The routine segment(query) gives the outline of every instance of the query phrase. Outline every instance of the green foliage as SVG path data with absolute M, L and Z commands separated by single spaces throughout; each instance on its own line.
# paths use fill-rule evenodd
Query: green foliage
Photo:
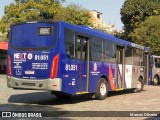
M 126 0 L 121 10 L 121 15 L 122 15 L 121 19 L 124 24 L 124 27 L 125 33 L 120 36 L 122 38 L 126 37 L 126 39 L 131 39 L 132 41 L 142 45 L 150 47 L 151 51 L 152 52 L 157 55 L 160 55 L 159 50 L 160 52 L 160 23 L 160 16 L 159 18 L 160 12 L 160 0 Z
M 88 10 L 83 9 L 81 6 L 74 4 L 70 4 L 69 6 L 61 8 L 62 9 L 58 11 L 60 12 L 54 16 L 54 20 L 62 20 L 68 22 L 72 24 L 81 24 L 85 25 L 92 26 L 92 24 L 90 20 L 91 17 L 88 11 Z
M 55 3 L 56 2 L 60 3 L 61 2 L 65 2 L 67 0 L 49 0 Z M 27 0 L 15 0 L 21 3 L 27 3 L 29 1 Z M 42 2 L 42 0 L 33 0 L 36 2 Z
M 158 16 L 152 16 L 148 18 L 147 19 L 147 20 L 141 23 L 138 28 L 134 30 L 134 31 L 131 35 L 131 37 L 134 41 L 135 42 L 142 45 L 146 46 L 150 46 L 149 47 L 151 50 L 151 52 L 157 55 L 160 55 L 160 51 L 159 53 L 160 49 L 160 17 Z
M 116 36 L 117 32 L 115 28 L 115 30 L 111 30 L 112 28 L 111 27 L 113 26 L 104 26 L 100 25 L 98 26 L 94 26 L 92 27 L 98 30 L 102 31 L 108 34 L 111 34 Z
M 10 25 L 11 24 L 18 22 L 32 20 L 43 20 L 47 19 L 49 20 L 53 19 L 54 15 L 58 12 L 61 7 L 62 7 L 60 3 L 52 1 L 53 0 L 41 0 L 41 2 L 40 2 L 36 0 L 27 0 L 27 2 L 20 2 L 16 0 L 15 1 L 15 3 L 11 3 L 9 6 L 5 6 L 5 14 L 0 21 L 0 32 L 6 35 Z
M 77 24 L 83 24 L 87 25 L 92 26 L 92 25 L 89 19 L 90 19 L 90 15 L 87 10 L 84 9 L 77 5 L 73 4 L 72 4 L 67 7 L 63 7 L 61 3 L 67 1 L 65 0 L 15 0 L 15 2 L 10 4 L 9 6 L 5 6 L 5 14 L 0 21 L 0 31 L 1 33 L 6 35 L 7 37 L 7 32 L 11 24 L 24 21 L 35 20 L 62 20 L 70 23 Z
M 160 1 L 158 0 L 126 0 L 124 3 L 124 4 L 121 9 L 121 19 L 124 25 L 124 29 L 128 38 L 130 38 L 130 34 L 134 29 L 138 28 L 139 24 L 144 21 L 150 16 L 157 15 L 157 16 L 160 15 Z
M 126 34 L 123 30 L 119 31 L 116 31 L 114 35 L 115 35 L 115 37 L 125 40 L 132 42 L 131 41 L 131 40 L 125 38 L 128 38 Z

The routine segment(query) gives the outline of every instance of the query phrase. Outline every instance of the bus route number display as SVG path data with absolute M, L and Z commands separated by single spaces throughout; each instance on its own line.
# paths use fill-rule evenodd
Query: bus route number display
M 52 31 L 52 28 L 50 27 L 38 27 L 38 35 L 51 35 Z

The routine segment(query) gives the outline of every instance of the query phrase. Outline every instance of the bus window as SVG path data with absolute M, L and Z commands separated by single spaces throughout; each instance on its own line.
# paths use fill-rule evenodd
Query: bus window
M 144 65 L 143 56 L 143 50 L 136 48 L 134 48 L 133 51 L 133 65 L 139 66 L 143 66 Z
M 75 58 L 75 36 L 74 32 L 68 29 L 65 29 L 64 33 L 65 32 L 64 38 L 65 36 L 65 44 L 68 57 L 72 59 Z
M 115 46 L 113 42 L 108 41 L 104 41 L 104 61 L 107 62 L 115 62 Z
M 80 36 L 78 36 L 77 39 L 77 52 L 76 50 L 77 55 L 77 59 L 79 59 L 86 60 L 87 58 L 87 50 L 86 52 L 87 48 L 86 49 L 87 45 L 87 40 L 88 38 Z M 81 54 L 82 51 L 82 56 Z M 83 58 L 80 58 L 81 57 Z
M 93 38 L 91 44 L 91 60 L 94 61 L 102 61 L 103 60 L 103 56 L 102 53 L 103 55 L 102 48 L 103 50 L 102 43 L 103 43 L 102 40 L 96 39 L 98 38 Z
M 80 38 L 77 38 L 77 59 L 80 59 L 81 55 L 81 46 L 80 41 L 81 43 Z
M 125 56 L 125 60 L 127 65 L 132 65 L 132 61 L 134 61 L 132 59 L 133 55 L 132 50 L 133 52 L 133 48 L 129 46 L 126 47 Z
M 151 54 L 149 60 L 150 65 L 150 69 L 154 68 L 153 67 L 153 61 L 154 63 L 153 58 L 153 56 Z
M 155 58 L 155 66 L 156 68 L 160 68 L 160 58 Z
M 55 36 L 54 28 L 54 24 L 52 23 L 39 23 L 37 24 L 20 24 L 14 25 L 12 26 L 11 39 L 11 43 L 12 47 L 16 48 L 27 49 L 29 48 L 40 49 L 48 47 L 52 47 L 54 44 L 54 34 Z
M 123 60 L 123 49 L 120 47 L 118 47 L 117 50 L 117 62 L 118 64 L 122 64 Z

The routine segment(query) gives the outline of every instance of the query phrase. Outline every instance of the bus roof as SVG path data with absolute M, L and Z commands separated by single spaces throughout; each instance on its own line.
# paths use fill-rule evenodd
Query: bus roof
M 155 58 L 160 58 L 160 56 L 154 55 L 151 56 Z
M 97 38 L 107 39 L 111 41 L 115 42 L 123 46 L 123 45 L 130 46 L 137 48 L 142 49 L 146 51 L 149 51 L 149 48 L 147 47 L 142 46 L 128 41 L 117 38 L 114 36 L 110 34 L 108 34 L 102 31 L 98 30 L 95 29 L 84 25 L 76 25 L 67 23 L 62 21 L 57 21 L 64 27 L 68 27 L 76 31 L 77 31 L 88 34 L 94 36 L 99 37 Z
M 108 34 L 104 32 L 90 27 L 83 25 L 78 25 L 72 24 L 62 21 L 58 20 L 60 21 L 55 21 L 58 23 L 63 27 L 71 28 L 72 29 L 76 31 L 78 31 L 82 33 L 86 33 L 85 34 L 93 36 L 104 39 L 107 39 L 116 43 L 122 46 L 124 46 L 124 45 L 133 47 L 145 50 L 147 53 L 149 50 L 149 48 L 147 47 L 142 46 L 128 41 L 117 38 L 114 36 L 110 34 Z M 29 24 L 33 23 L 46 22 L 53 22 L 51 21 L 24 21 L 26 22 L 16 23 L 19 24 Z M 15 25 L 14 23 L 13 25 Z

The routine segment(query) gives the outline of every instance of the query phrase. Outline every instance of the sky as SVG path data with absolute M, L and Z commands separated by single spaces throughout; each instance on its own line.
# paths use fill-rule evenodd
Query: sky
M 64 3 L 64 6 L 68 5 L 72 3 L 75 3 L 81 5 L 81 7 L 89 10 L 95 10 L 100 12 L 104 15 L 102 15 L 102 20 L 106 23 L 115 24 L 117 30 L 121 30 L 123 26 L 123 25 L 121 21 L 121 19 L 120 10 L 125 0 L 66 0 L 66 3 Z M 12 2 L 14 2 L 14 0 L 0 0 L 0 19 L 4 14 L 4 6 L 8 5 Z

